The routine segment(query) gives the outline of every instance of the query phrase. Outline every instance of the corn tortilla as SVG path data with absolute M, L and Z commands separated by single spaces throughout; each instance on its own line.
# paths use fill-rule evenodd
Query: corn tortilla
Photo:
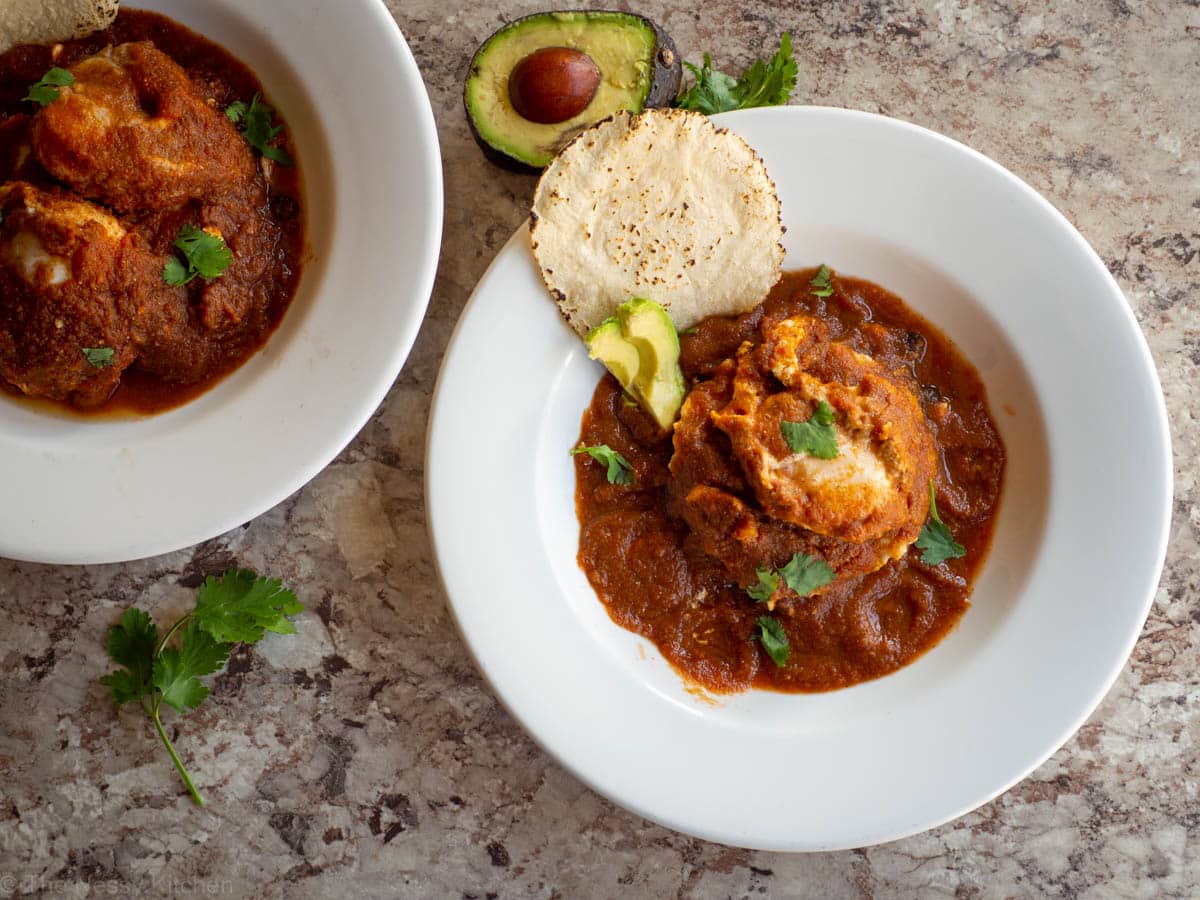
M 635 115 L 623 110 L 580 134 L 556 157 L 539 180 L 530 217 L 532 248 L 546 285 L 568 323 L 582 336 L 612 314 L 618 305 L 633 296 L 654 300 L 667 310 L 678 329 L 686 329 L 709 315 L 736 315 L 760 303 L 780 276 L 783 257 L 780 201 L 760 157 L 739 136 L 717 127 L 703 114 L 673 109 L 654 109 Z

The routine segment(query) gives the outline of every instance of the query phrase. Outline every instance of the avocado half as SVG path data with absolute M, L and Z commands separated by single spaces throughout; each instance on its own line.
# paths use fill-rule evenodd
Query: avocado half
M 585 128 L 624 108 L 639 113 L 643 108 L 669 106 L 678 95 L 682 74 L 680 61 L 672 39 L 655 22 L 636 14 L 613 11 L 584 10 L 535 13 L 512 21 L 486 39 L 473 56 L 464 87 L 464 103 L 471 130 L 488 157 L 509 167 L 543 169 L 564 145 Z M 509 76 L 521 61 L 539 49 L 564 47 L 586 54 L 600 70 L 600 82 L 588 105 L 578 114 L 562 122 L 543 124 L 529 120 L 516 111 L 510 97 Z

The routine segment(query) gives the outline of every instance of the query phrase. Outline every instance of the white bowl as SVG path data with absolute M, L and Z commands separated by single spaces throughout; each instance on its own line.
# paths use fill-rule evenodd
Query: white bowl
M 594 789 L 647 818 L 706 839 L 767 850 L 821 850 L 863 846 L 908 835 L 963 814 L 1013 785 L 1060 747 L 1094 708 L 1119 672 L 1145 620 L 1164 558 L 1171 499 L 1171 461 L 1164 403 L 1147 346 L 1118 286 L 1078 232 L 1038 194 L 997 164 L 944 136 L 895 120 L 842 109 L 792 108 L 744 111 L 719 118 L 760 152 L 781 193 L 788 267 L 827 264 L 884 285 L 944 330 L 981 372 L 1009 456 L 994 544 L 960 625 L 928 654 L 890 676 L 831 693 L 803 695 L 754 691 L 713 701 L 696 696 L 647 641 L 613 624 L 578 567 L 573 465 L 567 455 L 600 372 L 548 300 L 521 228 L 484 275 L 455 332 L 439 379 L 426 454 L 430 532 L 453 612 L 481 670 L 513 714 L 545 748 Z
M 10 397 L 0 398 L 0 467 L 5 471 L 4 515 L 0 517 L 0 556 L 52 563 L 116 562 L 167 552 L 215 536 L 264 512 L 307 482 L 349 442 L 385 396 L 411 348 L 428 301 L 438 257 L 442 222 L 442 180 L 436 129 L 421 77 L 399 30 L 381 0 L 289 0 L 142 0 L 139 6 L 168 15 L 226 48 L 253 69 L 290 129 L 302 166 L 311 256 L 291 308 L 262 351 L 211 390 L 178 409 L 142 419 L 92 419 L 54 415 Z

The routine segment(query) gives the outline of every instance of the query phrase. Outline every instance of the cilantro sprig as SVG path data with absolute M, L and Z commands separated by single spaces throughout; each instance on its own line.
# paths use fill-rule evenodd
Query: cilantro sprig
M 171 257 L 164 266 L 163 277 L 167 284 L 174 286 L 185 285 L 198 276 L 210 281 L 221 276 L 233 261 L 233 255 L 221 236 L 186 223 L 181 229 L 173 245 L 182 252 L 187 265 L 177 257 Z
M 621 485 L 630 485 L 634 483 L 634 475 L 632 467 L 625 457 L 605 444 L 591 446 L 581 446 L 570 451 L 570 455 L 574 456 L 585 453 L 595 461 L 607 467 L 606 476 L 609 483 Z
M 937 510 L 934 483 L 931 479 L 929 484 L 930 500 L 929 516 L 914 546 L 923 551 L 921 558 L 922 563 L 932 566 L 939 565 L 947 559 L 960 558 L 966 555 L 965 547 L 955 540 L 949 528 L 940 517 Z
M 695 84 L 675 101 L 675 107 L 701 112 L 708 115 L 738 109 L 786 104 L 797 81 L 798 67 L 794 57 L 789 33 L 783 32 L 779 48 L 769 61 L 758 59 L 736 78 L 713 68 L 710 54 L 704 54 L 702 68 L 685 62 L 695 79 Z
M 31 86 L 23 101 L 33 102 L 45 107 L 61 97 L 60 88 L 75 84 L 75 78 L 71 72 L 59 67 L 51 67 L 39 81 Z
M 758 603 L 766 603 L 769 609 L 774 609 L 773 599 L 780 586 L 780 581 L 802 598 L 835 579 L 835 571 L 822 560 L 803 553 L 796 553 L 784 566 L 775 571 L 770 566 L 761 566 L 756 571 L 758 583 L 746 589 L 747 594 Z M 786 665 L 790 654 L 790 643 L 781 622 L 773 616 L 763 615 L 756 619 L 757 632 L 752 637 L 759 641 L 774 663 L 780 667 Z
M 757 618 L 756 625 L 759 630 L 755 637 L 761 644 L 776 666 L 782 667 L 787 663 L 790 653 L 790 643 L 787 635 L 781 623 L 775 617 L 763 615 Z
M 776 570 L 766 565 L 760 566 L 756 571 L 757 583 L 746 589 L 746 593 L 758 603 L 766 603 L 770 605 L 775 593 L 780 589 L 780 581 L 802 598 L 833 581 L 837 574 L 824 560 L 801 553 L 796 553 L 784 566 Z
M 246 141 L 266 158 L 287 166 L 293 166 L 293 160 L 285 150 L 271 144 L 285 130 L 283 125 L 274 126 L 275 110 L 263 101 L 260 94 L 256 93 L 248 104 L 243 101 L 234 101 L 225 110 L 226 117 L 236 125 L 241 125 L 241 131 Z
M 817 297 L 824 298 L 831 296 L 833 292 L 831 276 L 831 271 L 827 265 L 822 264 L 817 272 L 808 284 L 814 289 L 809 292 Z
M 198 678 L 220 671 L 236 643 L 255 643 L 267 632 L 294 633 L 295 627 L 287 617 L 304 610 L 294 595 L 277 580 L 260 577 L 250 570 L 231 569 L 219 578 L 209 576 L 199 590 L 195 608 L 177 620 L 161 637 L 151 615 L 133 606 L 125 611 L 118 622 L 109 629 L 106 645 L 108 656 L 121 667 L 98 680 L 109 688 L 117 705 L 137 702 L 150 719 L 197 806 L 205 803 L 164 729 L 160 713 L 164 702 L 181 714 L 200 705 L 210 692 Z
M 833 408 L 822 399 L 817 404 L 812 416 L 806 422 L 797 422 L 785 420 L 780 423 L 781 432 L 787 444 L 794 454 L 806 454 L 823 459 L 832 459 L 838 456 L 838 450 L 836 430 L 833 425 L 835 416 Z

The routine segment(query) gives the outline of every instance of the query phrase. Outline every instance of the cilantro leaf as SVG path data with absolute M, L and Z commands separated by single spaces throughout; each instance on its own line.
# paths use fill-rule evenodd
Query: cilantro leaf
M 207 280 L 219 277 L 234 259 L 222 236 L 185 224 L 175 242 L 175 246 L 184 252 L 189 264 L 189 273 L 194 273 Z
M 831 280 L 831 271 L 827 265 L 822 264 L 816 274 L 809 282 L 814 289 L 810 293 L 818 297 L 825 298 L 831 296 L 833 292 Z
M 788 587 L 801 597 L 805 597 L 834 580 L 835 572 L 825 561 L 797 552 L 788 563 L 778 571 Z
M 164 281 L 169 285 L 175 287 L 185 285 L 195 278 L 197 273 L 193 273 L 189 274 L 188 270 L 177 258 L 173 257 L 164 265 L 163 274 Z
M 760 633 L 755 636 L 776 665 L 782 667 L 787 663 L 790 652 L 790 645 L 788 637 L 781 624 L 776 618 L 769 616 L 759 616 L 756 623 Z
M 154 685 L 162 693 L 162 701 L 173 707 L 180 713 L 196 707 L 208 696 L 209 689 L 186 671 L 179 659 L 179 651 L 168 647 L 154 660 Z
M 149 615 L 140 609 L 132 607 L 124 612 L 118 623 L 110 627 L 107 636 L 106 647 L 109 658 L 124 668 L 99 678 L 100 682 L 111 688 L 115 702 L 120 705 L 139 700 L 151 691 L 151 684 L 154 656 L 158 639 L 157 627 Z
M 697 111 L 709 115 L 730 110 L 786 104 L 795 86 L 798 74 L 798 67 L 794 57 L 789 33 L 785 32 L 781 37 L 779 49 L 769 61 L 758 59 L 736 78 L 713 69 L 710 56 L 705 53 L 702 67 L 684 63 L 694 76 L 696 83 L 676 100 L 675 105 L 680 108 Z
M 677 99 L 675 104 L 678 108 L 696 111 L 709 115 L 738 108 L 738 101 L 735 95 L 737 79 L 722 72 L 713 69 L 710 55 L 705 53 L 703 57 L 703 66 L 699 68 L 688 62 L 683 63 L 692 73 L 695 79 L 695 84 Z
M 759 58 L 742 74 L 735 89 L 740 109 L 786 104 L 797 80 L 799 67 L 794 59 L 789 32 L 781 34 L 780 47 L 768 63 Z
M 178 258 L 173 256 L 167 262 L 164 267 L 163 275 L 165 282 L 172 286 L 179 286 L 185 284 L 192 279 L 188 276 L 188 269 Z
M 260 577 L 254 571 L 234 569 L 227 572 L 220 578 L 209 576 L 199 590 L 196 607 L 193 614 L 198 624 L 217 641 L 254 643 L 260 640 L 266 631 L 284 634 L 295 633 L 295 626 L 285 617 L 301 612 L 303 608 L 291 591 L 284 588 L 279 580 Z
M 965 557 L 966 549 L 955 540 L 950 530 L 939 516 L 936 505 L 934 482 L 931 480 L 929 485 L 930 495 L 930 510 L 929 517 L 923 527 L 914 546 L 923 551 L 921 561 L 926 565 L 934 566 L 939 565 L 947 559 Z
M 99 678 L 100 683 L 110 688 L 115 702 L 120 705 L 139 700 L 150 691 L 147 686 L 148 682 L 143 682 L 138 675 L 129 670 L 119 669 Z
M 153 684 L 162 694 L 161 700 L 182 713 L 199 705 L 209 693 L 209 688 L 201 683 L 197 678 L 216 672 L 224 665 L 232 648 L 230 644 L 218 642 L 192 618 L 181 633 L 180 648 L 163 648 L 153 662 Z
M 834 419 L 834 411 L 828 403 L 823 400 L 818 402 L 812 416 L 805 422 L 782 421 L 780 426 L 783 437 L 794 454 L 804 453 L 822 459 L 831 459 L 838 456 L 836 430 L 833 425 Z
M 187 264 L 186 269 L 178 257 L 171 257 L 164 266 L 163 277 L 167 284 L 174 286 L 185 285 L 198 276 L 210 281 L 221 276 L 233 260 L 233 255 L 221 236 L 185 223 L 174 243 L 175 247 L 183 252 Z
M 769 601 L 779 586 L 779 575 L 769 567 L 763 566 L 756 570 L 758 583 L 746 589 L 746 593 L 758 603 L 765 603 Z
M 823 560 L 800 553 L 796 553 L 782 568 L 775 570 L 767 566 L 762 566 L 755 570 L 759 583 L 746 589 L 747 594 L 758 603 L 769 603 L 778 589 L 781 577 L 786 586 L 802 598 L 833 581 L 837 573 Z
M 260 94 L 256 92 L 249 104 L 237 100 L 226 108 L 226 115 L 233 123 L 242 125 L 242 133 L 247 143 L 259 151 L 264 157 L 287 166 L 293 165 L 293 160 L 285 150 L 270 143 L 283 132 L 284 125 L 273 126 L 275 110 L 263 101 Z
M 75 78 L 68 70 L 58 67 L 53 67 L 46 72 L 42 79 L 30 87 L 28 93 L 22 100 L 36 103 L 44 107 L 60 98 L 59 88 L 75 84 Z
M 582 446 L 569 451 L 572 456 L 585 453 L 597 462 L 607 466 L 606 476 L 609 483 L 623 485 L 630 485 L 634 483 L 634 476 L 632 466 L 622 455 L 605 444 L 593 446 Z
M 98 369 L 102 369 L 112 364 L 114 359 L 114 348 L 102 347 L 100 348 L 82 348 L 82 351 L 89 364 Z

